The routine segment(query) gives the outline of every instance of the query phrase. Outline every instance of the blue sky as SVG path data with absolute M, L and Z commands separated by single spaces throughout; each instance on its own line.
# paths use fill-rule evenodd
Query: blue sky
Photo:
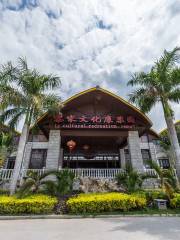
M 164 49 L 170 50 L 176 46 L 180 46 L 180 0 L 147 0 L 145 1 L 139 0 L 36 0 L 0 0 L 0 62 L 3 63 L 9 60 L 16 61 L 17 57 L 22 56 L 26 56 L 30 66 L 35 67 L 44 73 L 53 73 L 59 75 L 62 80 L 62 87 L 57 92 L 65 99 L 73 94 L 85 89 L 98 85 L 116 93 L 126 98 L 131 90 L 126 84 L 132 73 L 138 71 L 147 71 L 160 56 Z M 165 126 L 162 110 L 160 104 L 148 115 L 154 123 L 154 129 L 159 130 Z M 174 103 L 175 116 L 176 120 L 180 118 L 180 106 Z

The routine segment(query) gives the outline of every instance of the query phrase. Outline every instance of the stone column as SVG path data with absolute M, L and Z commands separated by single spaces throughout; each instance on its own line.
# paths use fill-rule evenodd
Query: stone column
M 149 142 L 149 149 L 152 160 L 153 161 L 157 163 L 158 162 L 157 159 L 156 149 L 153 142 Z
M 63 164 L 63 148 L 61 148 L 60 151 L 59 166 L 58 165 L 59 169 L 61 169 Z
M 131 158 L 131 162 L 133 169 L 137 170 L 138 171 L 143 172 L 144 170 L 143 161 L 141 152 L 140 143 L 139 135 L 137 131 L 129 131 L 128 134 L 128 145 L 129 151 Z
M 126 161 L 125 156 L 124 149 L 119 149 L 120 155 L 121 167 L 122 169 L 126 169 Z
M 49 137 L 48 149 L 47 154 L 46 165 L 46 169 L 57 169 L 58 167 L 58 166 L 60 155 L 61 141 L 60 130 L 50 130 Z
M 29 167 L 30 160 L 31 156 L 32 148 L 32 142 L 27 142 L 26 144 L 24 156 L 22 168 L 24 169 L 28 169 Z

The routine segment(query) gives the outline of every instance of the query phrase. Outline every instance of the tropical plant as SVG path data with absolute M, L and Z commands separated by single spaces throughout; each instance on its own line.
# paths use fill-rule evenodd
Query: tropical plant
M 24 182 L 17 193 L 18 197 L 23 197 L 30 194 L 35 193 L 41 192 L 45 193 L 49 195 L 55 196 L 59 198 L 61 198 L 68 194 L 72 192 L 73 183 L 74 177 L 75 177 L 73 173 L 68 170 L 64 169 L 66 170 L 60 171 L 50 170 L 40 174 L 36 171 L 30 170 L 27 172 L 27 176 L 24 178 Z
M 160 145 L 165 151 L 168 156 L 169 159 L 172 166 L 175 166 L 174 155 L 173 153 L 172 155 L 172 152 L 170 140 L 168 134 L 167 129 L 163 131 L 160 134 Z M 175 126 L 176 130 L 179 143 L 180 143 L 180 124 L 176 123 L 175 122 Z
M 16 187 L 20 170 L 22 165 L 24 152 L 29 130 L 31 124 L 35 123 L 38 118 L 44 113 L 48 111 L 52 114 L 59 111 L 60 105 L 60 99 L 56 94 L 47 92 L 60 86 L 60 78 L 52 75 L 47 75 L 41 74 L 35 69 L 31 69 L 28 67 L 26 59 L 19 57 L 17 66 L 15 66 L 10 62 L 2 66 L 0 70 L 0 96 L 1 102 L 0 107 L 0 111 L 3 111 L 1 115 L 0 122 L 8 121 L 10 127 L 18 126 L 17 125 L 21 119 L 25 120 L 24 121 L 22 132 L 19 143 L 15 165 L 15 168 L 10 186 L 10 191 L 12 195 L 15 191 Z
M 155 161 L 149 160 L 148 163 L 152 170 L 153 169 L 154 169 L 156 173 L 156 178 L 157 176 L 160 180 L 160 185 L 163 191 L 165 191 L 169 199 L 172 197 L 174 192 L 179 190 L 179 186 L 178 177 L 177 179 L 176 174 L 173 168 L 165 169 L 161 168 Z
M 165 119 L 167 126 L 169 136 L 173 152 L 175 157 L 175 161 L 177 172 L 178 177 L 180 177 L 180 149 L 176 132 L 173 120 L 174 114 L 169 102 L 180 103 L 180 68 L 177 64 L 180 59 L 180 47 L 176 47 L 171 51 L 165 51 L 161 58 L 157 61 L 148 73 L 143 72 L 135 73 L 132 78 L 127 84 L 133 86 L 139 86 L 136 90 L 130 94 L 129 100 L 134 103 L 144 112 L 149 112 L 159 101 L 162 105 Z
M 45 182 L 44 189 L 45 193 L 47 193 L 59 197 L 57 198 L 62 198 L 71 193 L 72 191 L 73 186 L 73 182 L 75 175 L 67 169 L 66 169 L 62 171 L 54 171 L 50 172 L 55 176 L 55 181 L 51 180 Z
M 13 136 L 12 132 L 7 133 L 1 132 L 0 133 L 0 167 L 2 167 L 8 155 L 12 150 L 13 146 Z
M 127 192 L 131 193 L 141 189 L 142 185 L 144 180 L 149 178 L 152 177 L 145 173 L 139 173 L 136 171 L 131 168 L 133 167 L 127 167 L 126 171 L 124 173 L 120 173 L 116 175 L 116 178 L 118 185 L 122 185 L 125 189 Z
M 52 174 L 52 172 L 50 171 L 39 174 L 37 171 L 29 170 L 26 177 L 24 177 L 24 181 L 22 185 L 17 193 L 17 196 L 21 198 L 27 196 L 25 195 L 29 195 L 33 193 L 37 193 L 44 190 L 42 189 L 48 180 L 46 180 L 48 176 Z

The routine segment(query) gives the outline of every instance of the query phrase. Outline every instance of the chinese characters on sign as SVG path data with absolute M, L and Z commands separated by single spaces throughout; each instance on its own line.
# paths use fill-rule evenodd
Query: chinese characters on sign
M 78 116 L 72 115 L 63 116 L 62 114 L 58 114 L 58 115 L 54 117 L 55 125 L 56 128 L 60 128 L 58 127 L 65 128 L 132 128 L 134 127 L 136 122 L 134 117 L 132 116 L 122 116 L 124 115 L 114 116 L 109 115 L 101 116 L 96 115 L 92 116 L 84 116 L 86 115 Z

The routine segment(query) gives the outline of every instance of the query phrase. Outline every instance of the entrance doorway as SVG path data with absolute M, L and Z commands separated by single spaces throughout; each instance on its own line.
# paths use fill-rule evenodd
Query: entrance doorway
M 64 137 L 62 142 L 62 146 L 64 150 L 63 159 L 63 168 L 67 167 L 70 168 L 104 168 L 119 168 L 121 167 L 118 141 L 117 137 Z M 72 140 L 76 143 L 76 147 L 70 152 L 66 142 Z

